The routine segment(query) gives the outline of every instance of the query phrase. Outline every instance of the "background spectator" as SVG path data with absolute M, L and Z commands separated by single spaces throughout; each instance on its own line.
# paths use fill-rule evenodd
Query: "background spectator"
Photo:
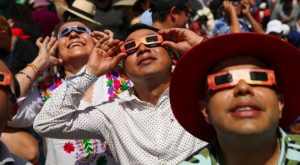
M 47 0 L 35 0 L 34 5 L 33 4 L 34 11 L 32 12 L 33 18 L 33 19 L 39 26 L 41 31 L 41 35 L 44 37 L 46 36 L 50 36 L 54 28 L 57 24 L 61 23 L 61 21 L 57 14 L 49 10 L 49 8 L 48 8 L 50 4 Z

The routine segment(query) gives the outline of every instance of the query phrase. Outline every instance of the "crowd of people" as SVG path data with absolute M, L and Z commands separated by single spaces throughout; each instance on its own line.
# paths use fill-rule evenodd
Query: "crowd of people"
M 0 109 L 1 113 L 0 164 L 69 165 L 163 164 L 176 165 L 238 165 L 242 164 L 257 165 L 300 165 L 300 113 L 297 102 L 300 97 L 300 78 L 296 75 L 300 68 L 300 5 L 298 1 L 284 0 L 149 0 L 0 0 Z

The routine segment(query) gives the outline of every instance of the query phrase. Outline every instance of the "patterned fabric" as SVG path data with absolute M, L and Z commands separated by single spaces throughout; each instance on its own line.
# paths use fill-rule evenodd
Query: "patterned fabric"
M 213 36 L 217 36 L 222 34 L 226 34 L 230 33 L 230 28 L 229 24 L 225 18 L 226 17 L 221 17 L 221 18 L 216 20 L 214 26 L 212 30 L 212 34 Z M 249 24 L 244 20 L 240 18 L 239 17 L 240 29 L 241 27 L 241 32 L 249 32 L 250 30 Z
M 120 69 L 116 70 L 118 71 L 113 71 L 110 73 L 108 73 L 104 76 L 108 79 L 106 85 L 108 88 L 109 100 L 113 100 L 119 94 L 127 90 L 131 83 L 130 82 L 124 74 L 122 74 L 122 70 Z
M 278 165 L 295 165 L 300 164 L 300 136 L 296 135 L 286 134 L 283 130 L 279 128 L 278 134 L 279 136 L 281 147 L 280 156 L 278 160 Z M 220 151 L 219 145 L 217 141 L 215 139 L 212 143 L 199 150 L 196 152 L 191 156 L 179 164 L 180 165 L 220 165 L 221 163 L 219 157 L 220 159 L 220 153 L 217 151 Z
M 70 165 L 105 165 L 107 164 L 112 165 L 116 163 L 107 146 L 106 142 L 104 140 L 103 142 L 97 139 L 84 139 L 80 140 L 62 139 L 54 139 L 46 138 L 45 141 L 47 146 L 46 155 L 46 165 L 55 165 L 59 164 Z M 101 103 L 105 101 L 112 100 L 118 94 L 128 89 L 130 85 L 129 81 L 119 70 L 108 73 L 104 76 L 100 77 L 94 85 L 92 97 L 92 105 L 96 105 Z M 37 84 L 40 92 L 41 97 L 44 102 L 51 98 L 52 93 L 55 89 L 61 85 L 62 81 L 57 75 L 52 75 L 48 72 L 44 72 L 37 80 Z M 83 109 L 86 107 L 91 105 L 83 100 L 81 99 L 79 109 Z
M 44 136 L 60 138 L 68 138 L 79 139 L 83 138 L 101 139 L 105 139 L 113 155 L 120 164 L 142 164 L 144 165 L 175 164 L 205 145 L 206 143 L 196 138 L 183 129 L 176 120 L 171 110 L 168 89 L 162 94 L 155 106 L 151 104 L 140 100 L 134 94 L 132 88 L 118 95 L 116 99 L 96 106 L 92 106 L 88 107 L 82 111 L 78 110 L 79 101 L 91 84 L 97 80 L 97 77 L 90 73 L 87 69 L 83 68 L 76 76 L 70 78 L 53 92 L 52 98 L 45 103 L 42 110 L 35 119 L 34 124 L 34 129 L 39 133 Z

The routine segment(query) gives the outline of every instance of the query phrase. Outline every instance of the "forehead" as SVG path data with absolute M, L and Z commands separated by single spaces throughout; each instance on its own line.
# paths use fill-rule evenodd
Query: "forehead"
M 269 68 L 267 64 L 260 59 L 254 57 L 246 56 L 238 56 L 240 57 L 235 57 L 226 59 L 218 63 L 211 69 L 211 73 L 213 73 L 221 71 L 237 69 L 244 69 L 261 68 Z
M 79 26 L 88 27 L 86 25 L 80 22 L 68 22 L 64 24 L 60 27 L 59 31 L 60 31 L 65 28 L 71 26 Z
M 126 41 L 135 40 L 133 39 L 138 39 L 140 37 L 149 35 L 153 34 L 157 34 L 158 33 L 149 29 L 140 29 L 138 30 L 137 30 L 133 32 L 129 35 L 128 36 L 125 40 Z

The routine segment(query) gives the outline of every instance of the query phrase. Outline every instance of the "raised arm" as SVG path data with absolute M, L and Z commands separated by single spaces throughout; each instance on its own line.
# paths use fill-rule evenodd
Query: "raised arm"
M 36 42 L 36 43 L 39 48 L 39 53 L 38 55 L 31 64 L 29 64 L 17 74 L 15 76 L 20 86 L 20 95 L 24 97 L 27 93 L 29 89 L 31 89 L 32 85 L 35 81 L 38 76 L 38 71 L 42 71 L 52 66 L 56 65 L 61 61 L 55 57 L 54 54 L 57 48 L 57 43 L 55 38 L 51 38 L 47 37 L 43 40 L 40 37 Z
M 230 32 L 233 33 L 237 33 L 241 31 L 240 26 L 240 25 L 237 14 L 232 3 L 232 1 L 225 0 L 224 2 L 223 0 L 223 3 L 225 15 L 228 20 L 228 21 L 230 28 Z
M 249 0 L 242 0 L 241 3 L 241 4 L 243 7 L 242 12 L 251 25 L 254 32 L 255 32 L 259 33 L 264 34 L 265 32 L 262 28 L 260 24 L 254 19 L 250 11 L 250 5 L 248 1 Z
M 101 130 L 105 129 L 104 121 L 107 119 L 101 114 L 101 111 L 92 106 L 82 110 L 78 109 L 80 101 L 89 87 L 102 75 L 114 68 L 125 54 L 120 53 L 114 56 L 115 52 L 113 46 L 111 48 L 108 43 L 105 47 L 110 47 L 107 52 L 114 52 L 114 53 L 108 53 L 97 46 L 93 50 L 89 58 L 87 66 L 82 68 L 77 74 L 66 79 L 64 83 L 54 91 L 50 99 L 45 104 L 40 112 L 35 119 L 34 124 L 34 129 L 40 134 L 47 137 L 60 138 L 82 139 L 83 138 L 98 138 L 101 136 Z

